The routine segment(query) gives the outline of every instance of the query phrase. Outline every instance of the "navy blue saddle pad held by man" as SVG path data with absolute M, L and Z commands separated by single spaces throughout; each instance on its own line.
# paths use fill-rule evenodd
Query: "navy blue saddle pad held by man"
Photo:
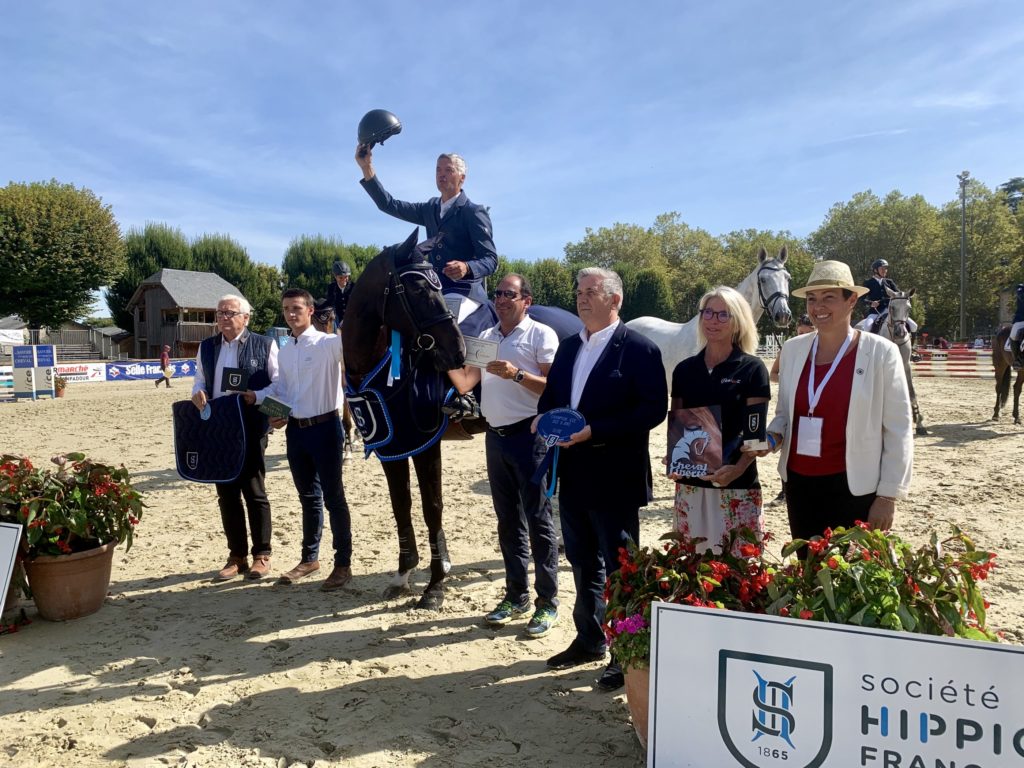
M 211 483 L 231 482 L 237 479 L 243 468 L 246 449 L 246 431 L 242 401 L 238 395 L 221 397 L 208 402 L 209 418 L 204 420 L 201 413 L 189 399 L 173 403 L 174 446 L 177 472 L 184 479 L 196 482 Z

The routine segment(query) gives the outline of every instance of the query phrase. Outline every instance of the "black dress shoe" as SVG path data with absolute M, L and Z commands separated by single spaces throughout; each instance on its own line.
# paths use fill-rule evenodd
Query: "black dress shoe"
M 546 664 L 549 669 L 558 670 L 568 669 L 580 665 L 604 660 L 606 655 L 605 651 L 596 652 L 588 651 L 579 646 L 574 642 L 565 650 L 553 656 L 547 660 Z
M 608 665 L 600 677 L 597 682 L 597 686 L 600 690 L 608 692 L 618 690 L 624 686 L 624 675 L 620 665 L 613 660 Z

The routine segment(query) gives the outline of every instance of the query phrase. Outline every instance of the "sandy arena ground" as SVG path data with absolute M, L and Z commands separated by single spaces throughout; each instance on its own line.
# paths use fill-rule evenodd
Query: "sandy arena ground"
M 16 634 L 0 636 L 0 765 L 11 766 L 449 766 L 640 766 L 645 759 L 631 729 L 624 697 L 602 694 L 593 686 L 601 665 L 550 674 L 543 661 L 571 641 L 572 578 L 564 559 L 561 572 L 563 619 L 548 637 L 525 640 L 522 622 L 495 631 L 480 619 L 500 599 L 504 579 L 484 465 L 483 440 L 445 444 L 446 527 L 454 563 L 446 605 L 439 615 L 410 610 L 412 598 L 385 602 L 379 597 L 397 560 L 397 543 L 383 474 L 376 459 L 346 464 L 346 488 L 353 515 L 355 577 L 350 589 L 330 594 L 318 592 L 320 578 L 286 588 L 271 580 L 216 583 L 210 579 L 227 555 L 213 488 L 184 482 L 174 472 L 169 405 L 189 392 L 191 380 L 175 380 L 173 389 L 154 390 L 152 382 L 71 385 L 64 400 L 0 405 L 0 450 L 26 453 L 41 463 L 57 452 L 80 450 L 107 462 L 127 464 L 149 504 L 131 552 L 117 552 L 108 602 L 98 614 L 61 625 L 37 619 Z M 957 522 L 999 555 L 999 566 L 987 586 L 992 622 L 1013 643 L 1024 643 L 1024 611 L 1019 600 L 1024 559 L 1024 534 L 1018 523 L 1024 503 L 1023 427 L 989 422 L 994 397 L 992 381 L 928 379 L 919 382 L 922 407 L 933 435 L 917 439 L 913 500 L 898 507 L 897 528 L 916 542 Z M 284 434 L 277 433 L 268 448 L 268 489 L 274 513 L 274 573 L 293 567 L 300 553 L 300 515 L 284 452 Z M 643 543 L 650 543 L 671 524 L 672 488 L 662 478 L 655 503 L 643 512 Z M 773 460 L 760 460 L 766 499 L 780 489 Z M 768 527 L 784 540 L 784 511 L 769 510 Z M 417 519 L 421 556 L 428 558 L 424 525 Z M 652 440 L 653 456 L 664 447 L 663 427 Z

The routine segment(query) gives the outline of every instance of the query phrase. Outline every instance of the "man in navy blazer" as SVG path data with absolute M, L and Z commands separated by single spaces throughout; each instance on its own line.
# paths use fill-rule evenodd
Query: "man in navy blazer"
M 577 595 L 572 616 L 578 633 L 569 648 L 547 660 L 548 667 L 561 670 L 604 658 L 607 647 L 602 627 L 605 616 L 604 584 L 608 573 L 618 570 L 618 549 L 629 539 L 639 542 L 639 508 L 649 503 L 650 469 L 648 446 L 650 431 L 666 418 L 668 399 L 666 379 L 659 349 L 650 341 L 618 321 L 623 298 L 622 281 L 614 271 L 586 267 L 577 276 L 577 310 L 585 329 L 560 343 L 537 409 L 540 414 L 555 408 L 570 407 L 582 414 L 587 424 L 561 445 L 558 463 L 560 514 L 566 556 L 572 566 Z M 613 690 L 623 685 L 622 670 L 613 658 L 597 683 L 603 690 Z
M 462 190 L 466 175 L 465 161 L 458 154 L 441 154 L 437 160 L 435 181 L 441 196 L 433 198 L 424 203 L 411 203 L 394 199 L 383 187 L 373 168 L 371 149 L 360 145 L 356 153 L 356 161 L 363 172 L 361 184 L 381 211 L 400 219 L 426 227 L 427 239 L 439 236 L 428 256 L 441 280 L 442 292 L 446 295 L 468 298 L 471 302 L 464 302 L 458 318 L 460 324 L 480 305 L 488 306 L 484 279 L 497 269 L 497 256 L 493 240 L 491 221 L 486 207 L 473 203 Z M 488 309 L 484 327 L 490 327 L 498 320 Z

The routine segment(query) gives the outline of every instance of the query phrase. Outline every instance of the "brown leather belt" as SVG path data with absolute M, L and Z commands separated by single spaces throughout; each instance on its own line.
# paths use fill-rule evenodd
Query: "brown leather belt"
M 301 418 L 289 416 L 288 422 L 289 426 L 295 426 L 301 428 L 305 428 L 320 424 L 338 417 L 338 410 L 336 410 L 307 418 Z
M 529 417 L 518 422 L 499 427 L 491 426 L 487 429 L 501 437 L 507 437 L 515 435 L 529 429 L 532 423 L 534 417 Z

